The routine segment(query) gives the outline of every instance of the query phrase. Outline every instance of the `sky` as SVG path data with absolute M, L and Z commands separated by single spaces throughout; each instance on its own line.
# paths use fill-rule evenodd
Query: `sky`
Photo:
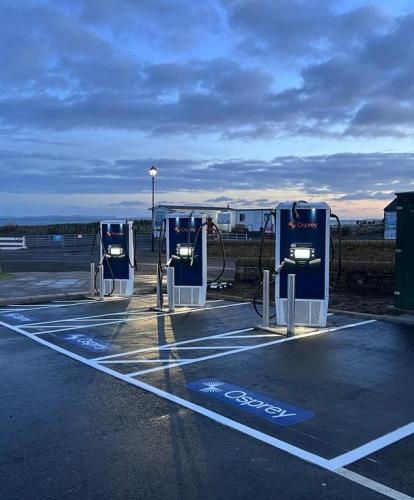
M 272 207 L 284 200 L 326 201 L 343 218 L 381 217 L 383 207 L 400 191 L 414 190 L 414 5 L 412 1 L 314 0 L 75 0 L 45 1 L 1 0 L 0 15 L 0 216 L 69 215 L 146 216 L 151 203 L 150 165 L 157 166 L 156 203 L 207 204 L 237 207 Z

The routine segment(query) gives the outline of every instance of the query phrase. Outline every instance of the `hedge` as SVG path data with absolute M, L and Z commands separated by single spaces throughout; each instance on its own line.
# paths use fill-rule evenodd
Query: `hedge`
M 371 261 L 392 263 L 394 260 L 395 242 L 391 240 L 343 240 L 342 245 L 342 256 L 343 260 L 367 262 Z M 226 257 L 235 259 L 242 258 L 255 258 L 257 261 L 260 245 L 260 241 L 224 241 Z M 274 240 L 265 240 L 263 247 L 263 258 L 274 258 L 275 244 Z M 210 257 L 221 257 L 221 252 L 219 242 L 215 240 L 209 240 L 208 245 L 208 253 Z M 335 243 L 337 249 L 338 245 L 337 240 Z

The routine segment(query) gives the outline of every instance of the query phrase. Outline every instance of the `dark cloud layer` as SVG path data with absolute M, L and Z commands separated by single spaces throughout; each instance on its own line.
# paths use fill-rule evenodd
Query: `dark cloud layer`
M 228 16 L 229 24 L 240 31 L 245 37 L 239 46 L 248 54 L 267 56 L 278 56 L 284 59 L 320 58 L 332 53 L 344 53 L 365 42 L 367 38 L 379 33 L 390 23 L 390 19 L 380 9 L 373 5 L 362 6 L 349 11 L 339 13 L 335 11 L 335 6 L 339 3 L 328 0 L 263 0 L 259 2 L 253 2 L 249 0 L 223 0 L 223 4 Z
M 2 34 L 0 45 L 1 66 L 0 123 L 15 130 L 25 129 L 62 131 L 77 129 L 126 129 L 168 135 L 214 132 L 228 139 L 249 139 L 296 135 L 321 137 L 362 136 L 412 137 L 414 125 L 414 13 L 392 17 L 371 4 L 338 13 L 334 1 L 276 0 L 223 0 L 219 3 L 163 0 L 114 2 L 92 0 L 64 2 L 15 2 L 5 0 L 0 7 L 0 27 Z M 189 47 L 199 44 L 207 36 L 218 36 L 225 29 L 234 46 L 226 55 L 194 58 Z M 300 83 L 280 87 L 277 68 L 291 62 Z M 157 50 L 161 51 L 157 62 L 150 62 L 146 55 Z M 248 60 L 235 56 L 236 49 L 249 54 Z
M 217 192 L 217 197 L 205 196 L 204 202 L 220 204 L 243 202 L 236 196 L 220 195 L 220 191 L 229 190 L 257 191 L 267 189 L 296 189 L 310 195 L 336 196 L 341 200 L 374 199 L 387 199 L 394 190 L 414 190 L 414 154 L 385 154 L 381 153 L 365 154 L 342 154 L 301 157 L 292 156 L 278 157 L 271 161 L 243 160 L 207 161 L 186 159 L 182 160 L 161 158 L 108 160 L 96 158 L 85 160 L 69 155 L 28 154 L 10 150 L 1 150 L 0 155 L 0 168 L 3 174 L 2 191 L 12 193 L 59 193 L 63 194 L 82 193 L 149 193 L 150 186 L 147 168 L 154 163 L 159 166 L 163 174 L 157 178 L 157 192 L 181 192 L 184 201 L 186 191 L 208 192 Z M 255 199 L 256 204 L 268 204 L 271 200 L 263 197 Z

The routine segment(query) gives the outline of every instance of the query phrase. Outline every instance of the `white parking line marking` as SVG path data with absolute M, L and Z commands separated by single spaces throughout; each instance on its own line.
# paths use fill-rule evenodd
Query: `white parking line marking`
M 172 313 L 166 312 L 154 311 L 150 310 L 148 306 L 143 306 L 139 308 L 135 309 L 127 310 L 115 313 L 109 313 L 90 316 L 82 316 L 68 319 L 62 319 L 58 320 L 30 323 L 23 325 L 26 327 L 30 326 L 45 325 L 53 324 L 70 321 L 79 320 L 79 321 L 92 319 L 93 318 L 103 318 L 109 316 L 115 316 L 133 314 L 148 314 L 152 317 L 156 315 L 160 316 L 168 316 L 176 314 L 192 313 L 202 311 L 204 310 L 217 309 L 229 307 L 233 307 L 248 304 L 250 303 L 232 303 L 219 306 L 208 307 L 202 308 L 191 308 L 187 307 L 183 308 L 179 311 Z
M 335 458 L 332 462 L 335 468 L 343 467 L 377 451 L 404 438 L 414 434 L 414 422 L 412 422 L 391 432 L 369 442 L 359 447 L 341 455 Z
M 101 314 L 84 316 L 47 321 L 28 323 L 23 326 L 28 327 L 32 327 L 37 326 L 54 324 L 75 321 L 90 321 L 95 320 L 98 318 L 104 318 L 109 317 L 110 320 L 115 316 L 139 314 L 148 314 L 152 313 L 155 315 L 157 311 L 150 311 L 148 306 L 142 306 L 137 308 L 136 308 L 119 312 Z
M 196 309 L 178 311 L 171 313 L 162 313 L 157 315 L 141 316 L 137 318 L 135 317 L 128 318 L 116 320 L 111 320 L 106 322 L 84 325 L 81 326 L 82 329 L 91 328 L 100 326 L 104 326 L 114 324 L 124 323 L 134 321 L 139 321 L 150 320 L 155 318 L 166 317 L 184 314 L 193 314 L 199 312 L 211 310 L 215 310 L 225 308 L 241 306 L 246 305 L 252 305 L 249 303 L 244 302 L 242 303 L 228 304 L 219 306 L 211 307 L 207 307 Z M 32 332 L 37 335 L 53 333 L 65 330 L 67 331 L 71 330 L 80 329 L 80 324 L 75 326 L 66 327 L 62 329 L 43 330 L 39 332 Z M 29 324 L 23 326 L 27 327 L 37 327 L 37 325 Z
M 283 334 L 275 334 L 271 333 L 273 334 L 265 334 L 249 335 L 233 336 L 231 337 L 236 339 L 249 338 L 258 338 L 267 337 L 271 337 L 275 338 L 276 335 L 285 335 Z
M 353 482 L 360 484 L 360 485 L 370 489 L 390 498 L 397 500 L 413 500 L 413 497 L 400 492 L 359 474 L 356 473 L 348 469 L 342 468 L 334 470 L 335 473 Z
M 335 459 L 326 459 L 245 425 L 173 394 L 114 370 L 62 348 L 30 333 L 17 326 L 7 324 L 0 320 L 0 325 L 19 333 L 41 344 L 82 363 L 160 397 L 197 413 L 225 426 L 229 427 L 251 437 L 290 454 L 341 476 L 359 484 L 396 500 L 408 500 L 413 498 L 404 494 L 343 468 L 335 468 Z M 368 322 L 362 322 L 360 324 L 364 324 Z
M 159 359 L 135 359 L 113 360 L 115 359 L 100 360 L 99 363 L 108 364 L 131 364 L 143 362 L 149 362 L 147 363 L 156 362 L 166 362 L 173 363 L 175 367 L 176 363 L 183 364 L 190 362 L 197 362 L 206 359 L 206 357 L 201 358 L 188 358 L 190 359 L 178 358 L 172 359 L 172 358 L 163 360 Z M 167 346 L 169 347 L 161 347 L 157 350 L 166 352 L 169 350 L 227 350 L 229 354 L 234 351 L 233 350 L 241 348 L 247 348 L 251 346 L 219 346 L 185 347 Z M 217 357 L 214 354 L 213 357 Z
M 60 304 L 52 302 L 45 304 L 38 304 L 26 305 L 20 304 L 9 305 L 5 308 L 0 309 L 0 314 L 4 312 L 10 312 L 10 308 L 19 308 L 18 310 L 19 312 L 35 310 L 51 309 L 55 309 L 65 307 L 71 307 L 83 305 L 102 304 L 100 301 L 91 299 L 86 299 L 78 302 L 66 301 L 64 303 Z M 125 300 L 125 298 L 115 298 L 110 300 L 113 301 Z
M 178 359 L 174 362 L 172 364 L 159 367 L 151 368 L 143 370 L 135 371 L 127 374 L 131 377 L 134 377 L 158 371 L 168 370 L 171 368 L 175 368 L 184 365 L 197 363 L 221 357 L 239 353 L 250 349 L 244 348 L 242 349 L 236 349 L 218 353 L 205 356 L 185 361 Z M 265 344 L 261 344 L 253 347 L 261 347 Z
M 206 345 L 208 346 L 200 346 L 192 347 L 184 346 L 186 347 L 176 346 L 169 346 L 161 348 L 159 349 L 162 350 L 206 350 L 227 349 L 231 350 L 232 349 L 236 349 L 242 347 L 250 347 L 248 346 L 210 346 Z
M 91 359 L 97 362 L 107 359 L 123 356 L 129 355 L 137 353 L 154 351 L 181 345 L 199 342 L 201 341 L 213 339 L 218 339 L 218 340 L 222 337 L 226 337 L 236 333 L 240 333 L 246 331 L 252 331 L 254 328 L 246 328 L 248 329 L 239 330 L 228 332 L 221 334 L 216 334 L 208 336 L 197 338 L 190 339 L 185 341 L 181 341 L 148 348 L 143 348 L 131 351 L 124 352 L 105 356 Z
M 132 377 L 154 372 L 192 363 L 196 363 L 216 358 L 248 351 L 281 343 L 293 341 L 299 339 L 323 334 L 324 333 L 332 332 L 364 325 L 375 322 L 377 320 L 367 320 L 361 322 L 329 328 L 325 328 L 304 334 L 284 338 L 247 347 L 239 348 L 222 353 L 218 353 L 194 359 L 193 361 L 186 361 L 171 365 L 165 366 L 139 371 L 129 373 L 128 375 Z M 227 337 L 231 339 L 232 335 Z
M 63 328 L 65 328 L 69 325 L 65 325 L 65 323 L 71 324 L 72 323 L 76 323 L 91 322 L 96 321 L 98 317 L 104 321 L 108 320 L 109 322 L 113 319 L 118 320 L 115 316 L 123 316 L 138 317 L 144 315 L 155 317 L 158 315 L 156 311 L 150 311 L 147 306 L 143 308 L 129 311 L 125 311 L 120 313 L 115 313 L 103 315 L 87 317 L 60 319 L 62 320 L 47 321 L 36 323 L 30 323 L 24 324 L 25 327 L 38 329 L 44 326 L 48 326 L 54 324 L 61 323 Z
M 128 364 L 149 363 L 171 363 L 175 361 L 192 361 L 191 357 L 190 359 L 174 360 L 176 359 L 145 359 L 123 360 L 114 360 L 100 361 L 100 364 Z

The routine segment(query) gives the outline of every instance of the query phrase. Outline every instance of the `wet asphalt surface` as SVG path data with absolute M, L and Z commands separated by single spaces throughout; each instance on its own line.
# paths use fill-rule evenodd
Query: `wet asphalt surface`
M 385 498 L 381 494 L 216 422 L 187 408 L 166 400 L 57 352 L 0 325 L 0 395 L 0 499 L 71 499 L 204 498 L 357 499 Z M 377 322 L 330 333 L 273 345 L 173 368 L 160 369 L 138 376 L 139 380 L 327 459 L 333 458 L 412 421 L 414 416 L 414 395 L 412 389 L 414 370 L 414 327 Z M 123 375 L 141 368 L 159 366 L 153 359 L 163 358 L 170 366 L 179 359 L 195 356 L 189 350 L 158 351 L 157 346 L 197 339 L 198 356 L 208 355 L 218 347 L 253 346 L 276 338 L 249 338 L 250 330 L 237 337 L 198 340 L 212 335 L 251 327 L 258 322 L 249 304 L 167 316 L 156 316 L 145 309 L 152 299 L 148 298 L 46 308 L 30 307 L 0 311 L 0 321 L 37 335 L 52 345 L 89 359 L 99 355 L 64 339 L 68 332 L 81 333 L 106 344 L 104 355 L 116 355 L 114 359 L 136 359 L 136 364 L 107 366 Z M 189 392 L 187 384 L 210 376 L 314 412 L 315 417 L 291 427 L 282 427 L 202 394 Z M 412 435 L 345 467 L 407 495 L 414 495 L 413 449 L 414 439 Z M 346 316 L 332 316 L 330 327 L 342 327 L 359 321 Z M 142 354 L 122 354 L 141 349 L 150 350 Z M 229 304 L 213 301 L 208 308 Z
M 89 271 L 90 265 L 91 247 L 86 245 L 85 247 L 49 248 L 30 248 L 26 250 L 0 251 L 0 264 L 2 271 L 7 273 L 22 272 L 56 272 L 79 271 Z M 98 259 L 98 253 L 94 252 L 95 259 Z
M 30 272 L 51 272 L 90 271 L 91 253 L 92 247 L 88 245 L 82 246 L 78 246 L 59 248 L 30 248 L 26 250 L 0 251 L 0 267 L 3 272 L 7 273 Z M 137 253 L 138 269 L 142 272 L 146 272 L 153 271 L 155 265 L 158 261 L 158 253 L 145 248 L 140 248 Z M 209 278 L 214 279 L 221 269 L 222 263 L 221 259 L 209 259 Z M 228 259 L 224 279 L 233 279 L 235 267 L 232 259 Z M 91 254 L 95 263 L 99 262 L 98 248 Z M 163 255 L 163 263 L 165 259 Z

